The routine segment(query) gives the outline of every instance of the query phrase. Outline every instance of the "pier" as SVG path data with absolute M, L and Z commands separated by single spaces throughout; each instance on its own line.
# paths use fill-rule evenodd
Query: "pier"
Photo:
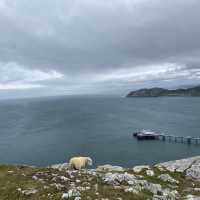
M 140 132 L 133 133 L 133 136 L 137 138 L 139 140 L 157 140 L 175 142 L 191 144 L 200 144 L 200 137 L 183 136 L 179 136 L 163 134 L 158 134 L 154 132 L 150 131 L 146 131 L 144 130 Z

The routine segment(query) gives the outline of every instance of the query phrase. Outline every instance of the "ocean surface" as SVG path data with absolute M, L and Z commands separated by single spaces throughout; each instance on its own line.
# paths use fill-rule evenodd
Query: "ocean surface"
M 171 97 L 149 98 L 131 98 L 96 96 L 68 96 L 64 97 L 58 97 L 27 99 L 9 100 L 0 100 L 0 163 L 15 164 L 29 164 L 39 166 L 44 166 L 56 163 L 66 162 L 70 157 L 78 155 L 84 155 L 92 157 L 95 166 L 107 163 L 126 167 L 130 167 L 140 164 L 151 164 L 169 160 L 182 158 L 196 155 L 200 155 L 200 145 L 191 145 L 171 142 L 155 141 L 138 141 L 131 136 L 133 132 L 143 129 L 147 129 L 165 133 L 183 136 L 200 136 L 200 98 L 194 97 Z

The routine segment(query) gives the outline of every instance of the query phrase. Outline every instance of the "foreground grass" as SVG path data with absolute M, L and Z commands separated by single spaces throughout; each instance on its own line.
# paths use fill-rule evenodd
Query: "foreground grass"
M 145 192 L 137 195 L 134 195 L 130 193 L 126 193 L 122 190 L 115 190 L 112 186 L 104 184 L 98 176 L 94 176 L 78 173 L 74 177 L 69 179 L 69 181 L 65 181 L 57 179 L 55 179 L 55 175 L 58 177 L 63 176 L 67 177 L 64 171 L 59 171 L 55 169 L 39 168 L 35 168 L 24 166 L 0 166 L 0 200 L 23 200 L 27 199 L 34 200 L 45 200 L 49 199 L 56 200 L 60 200 L 63 193 L 69 191 L 71 184 L 75 183 L 77 179 L 81 182 L 75 184 L 78 186 L 89 185 L 90 189 L 81 193 L 81 199 L 93 200 L 96 199 L 109 199 L 114 200 L 122 198 L 128 200 L 139 200 L 148 199 L 149 194 Z M 20 191 L 29 190 L 33 190 L 33 189 L 37 190 L 37 193 L 29 195 L 25 195 Z M 64 185 L 64 187 L 58 188 L 54 183 Z M 38 177 L 40 174 L 40 179 L 35 180 L 34 177 L 37 174 Z M 74 199 L 73 197 L 69 199 Z
M 73 187 L 88 188 L 85 190 L 81 190 L 81 200 L 143 200 L 152 199 L 153 194 L 147 191 L 142 191 L 136 194 L 131 192 L 125 192 L 124 188 L 129 186 L 125 184 L 117 188 L 113 185 L 109 185 L 104 183 L 100 174 L 106 172 L 102 172 L 99 174 L 93 175 L 84 170 L 78 171 L 60 171 L 56 169 L 46 168 L 38 168 L 26 166 L 14 166 L 2 165 L 0 168 L 0 200 L 23 200 L 27 199 L 34 200 L 58 200 L 62 199 L 62 195 L 67 192 Z M 131 170 L 126 170 L 120 173 L 127 173 L 143 177 L 140 179 L 146 180 L 149 182 L 161 185 L 163 189 L 168 188 L 172 189 L 177 191 L 179 195 L 179 199 L 184 199 L 185 196 L 189 194 L 200 196 L 200 183 L 191 180 L 187 180 L 184 173 L 178 173 L 176 172 L 172 173 L 167 171 L 163 172 L 156 168 L 152 168 L 155 174 L 154 176 L 147 176 L 145 170 L 141 171 L 142 172 L 136 174 Z M 173 183 L 165 182 L 159 179 L 158 176 L 164 173 L 168 173 L 172 177 L 180 183 Z M 37 192 L 30 194 L 24 194 L 24 191 L 31 191 L 35 190 Z M 193 189 L 195 188 L 199 188 L 199 191 Z M 68 199 L 76 199 L 72 197 Z

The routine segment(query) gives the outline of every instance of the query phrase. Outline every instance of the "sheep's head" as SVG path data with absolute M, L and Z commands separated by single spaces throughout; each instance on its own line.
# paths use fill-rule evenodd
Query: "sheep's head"
M 93 162 L 91 158 L 89 157 L 87 157 L 87 164 L 90 166 L 94 165 L 93 164 Z

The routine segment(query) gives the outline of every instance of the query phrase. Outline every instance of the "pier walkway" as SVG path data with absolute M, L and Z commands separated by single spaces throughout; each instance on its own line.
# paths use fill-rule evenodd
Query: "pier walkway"
M 172 141 L 181 143 L 194 144 L 200 144 L 200 137 L 184 136 L 179 136 L 163 134 L 158 134 L 154 132 L 150 131 L 144 131 L 144 130 L 140 132 L 133 133 L 133 136 L 137 138 L 139 140 L 157 140 L 168 141 Z

